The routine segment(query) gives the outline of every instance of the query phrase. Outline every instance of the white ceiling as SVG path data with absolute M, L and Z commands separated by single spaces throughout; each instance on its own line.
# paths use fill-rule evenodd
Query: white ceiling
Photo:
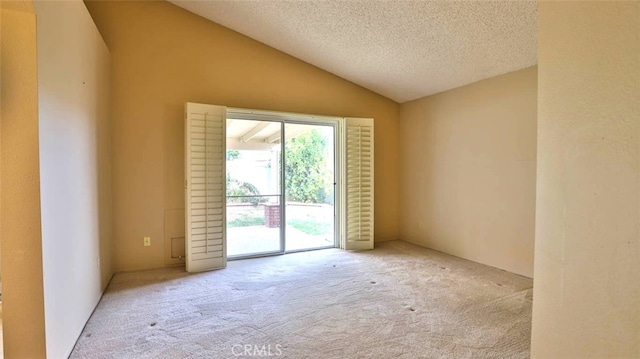
M 169 0 L 179 6 L 373 91 L 401 103 L 537 64 L 537 3 L 533 1 L 479 1 L 341 0 L 251 0 Z

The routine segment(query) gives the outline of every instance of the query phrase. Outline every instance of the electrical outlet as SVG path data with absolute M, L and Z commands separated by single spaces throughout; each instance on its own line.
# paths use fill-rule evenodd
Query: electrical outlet
M 151 237 L 144 237 L 144 246 L 151 246 Z

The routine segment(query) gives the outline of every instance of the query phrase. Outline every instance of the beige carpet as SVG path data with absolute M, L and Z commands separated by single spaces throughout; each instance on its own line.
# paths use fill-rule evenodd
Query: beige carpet
M 332 249 L 273 257 L 230 262 L 225 270 L 189 275 L 181 269 L 166 269 L 116 274 L 76 345 L 70 358 L 228 358 L 267 357 L 296 358 L 529 358 L 532 280 L 497 269 L 425 249 L 402 241 L 380 243 L 374 251 L 352 252 Z

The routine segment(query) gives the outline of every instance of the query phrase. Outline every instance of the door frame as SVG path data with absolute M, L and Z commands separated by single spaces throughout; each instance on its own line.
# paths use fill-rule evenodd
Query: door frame
M 343 202 L 343 185 L 342 176 L 343 166 L 342 161 L 343 155 L 342 140 L 342 133 L 344 125 L 344 118 L 340 117 L 313 115 L 249 109 L 227 107 L 226 120 L 232 119 L 277 122 L 281 124 L 281 140 L 280 197 L 280 251 L 261 252 L 245 255 L 227 256 L 227 260 L 235 260 L 271 256 L 329 248 L 339 248 L 344 225 L 342 212 Z M 285 173 L 286 160 L 285 147 L 285 124 L 295 124 L 329 126 L 333 128 L 334 162 L 334 208 L 333 219 L 334 223 L 333 234 L 333 245 L 323 247 L 286 251 L 286 206 Z M 226 209 L 226 194 L 225 196 L 225 211 Z

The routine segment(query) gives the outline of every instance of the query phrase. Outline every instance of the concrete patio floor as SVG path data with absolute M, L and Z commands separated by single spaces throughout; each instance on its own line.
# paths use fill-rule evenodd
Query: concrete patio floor
M 269 228 L 263 225 L 256 226 L 232 227 L 227 227 L 227 256 L 233 256 L 250 255 L 259 253 L 272 252 L 276 252 L 280 250 L 280 228 Z M 323 235 L 310 235 L 299 230 L 291 226 L 286 226 L 285 232 L 286 244 L 285 251 L 293 251 L 334 246 L 334 241 L 331 236 Z

